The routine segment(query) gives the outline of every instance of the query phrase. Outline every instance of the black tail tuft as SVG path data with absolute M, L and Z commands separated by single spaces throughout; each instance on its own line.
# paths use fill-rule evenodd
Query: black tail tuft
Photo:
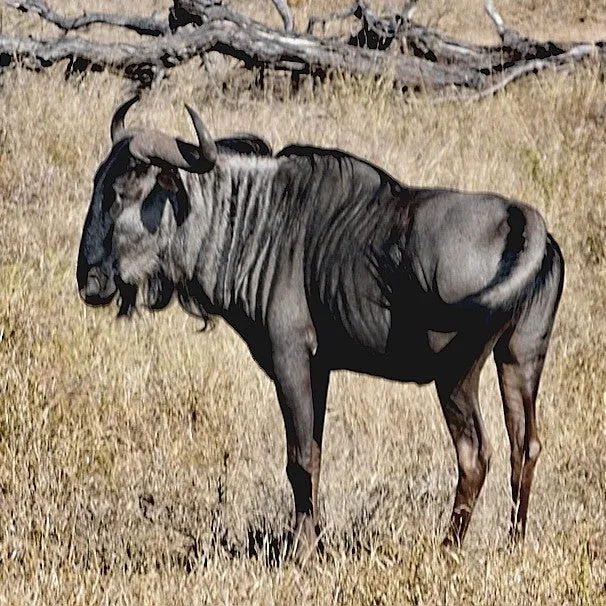
M 551 234 L 548 233 L 545 248 L 545 252 L 541 266 L 535 278 L 528 286 L 519 300 L 515 310 L 516 317 L 521 317 L 532 304 L 540 300 L 542 297 L 550 295 L 556 287 L 555 304 L 555 310 L 558 307 L 563 290 L 565 271 L 565 262 L 560 247 Z

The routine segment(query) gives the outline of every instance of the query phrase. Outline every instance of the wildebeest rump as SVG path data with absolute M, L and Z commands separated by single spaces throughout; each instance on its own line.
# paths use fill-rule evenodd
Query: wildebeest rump
M 124 117 L 134 99 L 117 108 L 111 125 L 112 149 L 98 168 L 79 252 L 77 278 L 81 297 L 91 305 L 108 304 L 119 292 L 120 314 L 128 314 L 139 301 L 151 309 L 163 308 L 175 293 L 185 310 L 205 318 L 219 314 L 244 338 L 257 362 L 274 381 L 286 429 L 288 475 L 294 494 L 297 532 L 302 545 L 314 545 L 321 449 L 330 371 L 347 369 L 397 380 L 424 383 L 434 381 L 457 455 L 459 477 L 446 543 L 460 545 L 489 466 L 491 451 L 477 400 L 480 371 L 492 351 L 496 364 L 511 448 L 512 536 L 524 537 L 532 476 L 540 450 L 535 414 L 535 399 L 564 278 L 564 259 L 539 214 L 526 205 L 492 194 L 406 187 L 371 163 L 339 150 L 291 145 L 271 158 L 269 146 L 216 145 L 198 115 L 188 107 L 199 140 L 195 145 L 156 131 L 124 129 Z

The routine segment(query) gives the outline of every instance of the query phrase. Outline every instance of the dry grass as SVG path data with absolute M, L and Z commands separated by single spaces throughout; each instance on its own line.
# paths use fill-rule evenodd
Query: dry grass
M 434 391 L 342 373 L 334 377 L 330 391 L 321 503 L 324 557 L 303 569 L 282 558 L 292 505 L 286 477 L 282 423 L 272 386 L 251 360 L 242 342 L 223 324 L 206 334 L 174 307 L 158 315 L 143 314 L 128 323 L 114 321 L 115 310 L 89 310 L 79 301 L 75 286 L 75 256 L 94 171 L 107 148 L 110 112 L 127 95 L 123 81 L 100 74 L 64 84 L 60 69 L 37 75 L 16 70 L 0 78 L 0 563 L 0 604 L 89 604 L 606 604 L 606 394 L 604 297 L 606 293 L 606 88 L 603 71 L 590 65 L 572 76 L 549 74 L 515 85 L 497 98 L 474 104 L 433 106 L 421 97 L 401 99 L 379 84 L 345 81 L 289 99 L 237 89 L 222 97 L 193 67 L 180 69 L 148 95 L 133 114 L 171 132 L 190 133 L 182 102 L 194 102 L 216 136 L 247 129 L 263 134 L 277 148 L 293 140 L 342 147 L 379 163 L 405 182 L 495 191 L 531 202 L 543 212 L 567 259 L 567 283 L 538 402 L 539 425 L 545 448 L 537 471 L 526 547 L 511 554 L 505 547 L 509 511 L 507 443 L 494 372 L 489 363 L 480 386 L 484 412 L 495 451 L 491 472 L 475 514 L 466 546 L 457 558 L 443 558 L 438 549 L 456 483 L 452 449 Z M 544 27 L 546 10 L 530 0 L 519 4 L 529 24 Z M 606 19 L 605 3 L 587 0 L 596 24 Z M 467 28 L 466 35 L 478 38 L 480 29 Z M 503 14 L 517 4 L 503 1 Z M 296 10 L 311 10 L 301 1 Z M 65 4 L 76 13 L 76 1 Z

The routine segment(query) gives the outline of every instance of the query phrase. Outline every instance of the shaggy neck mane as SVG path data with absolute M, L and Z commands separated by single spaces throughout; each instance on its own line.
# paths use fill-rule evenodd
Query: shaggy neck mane
M 219 313 L 238 305 L 249 315 L 255 308 L 254 295 L 258 295 L 268 266 L 269 243 L 275 239 L 277 229 L 281 223 L 278 218 L 280 213 L 275 200 L 271 205 L 273 184 L 279 160 L 252 156 L 220 155 L 212 172 L 200 175 L 182 171 L 181 176 L 191 203 L 190 215 L 174 239 L 172 256 L 182 261 L 180 275 L 170 276 L 177 282 L 196 282 L 202 290 L 211 313 Z

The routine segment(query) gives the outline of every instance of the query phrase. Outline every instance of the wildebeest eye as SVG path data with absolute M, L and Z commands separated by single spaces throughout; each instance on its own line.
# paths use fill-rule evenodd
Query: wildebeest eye
M 106 183 L 103 189 L 102 202 L 103 200 L 103 209 L 107 212 L 111 208 L 115 201 L 116 197 L 116 193 L 112 185 Z
M 149 169 L 149 165 L 145 163 L 141 162 L 137 162 L 133 168 L 133 170 L 135 177 L 139 177 L 146 173 Z
M 108 209 L 110 216 L 115 221 L 120 214 L 122 210 L 122 202 L 120 196 L 116 195 L 112 204 Z

